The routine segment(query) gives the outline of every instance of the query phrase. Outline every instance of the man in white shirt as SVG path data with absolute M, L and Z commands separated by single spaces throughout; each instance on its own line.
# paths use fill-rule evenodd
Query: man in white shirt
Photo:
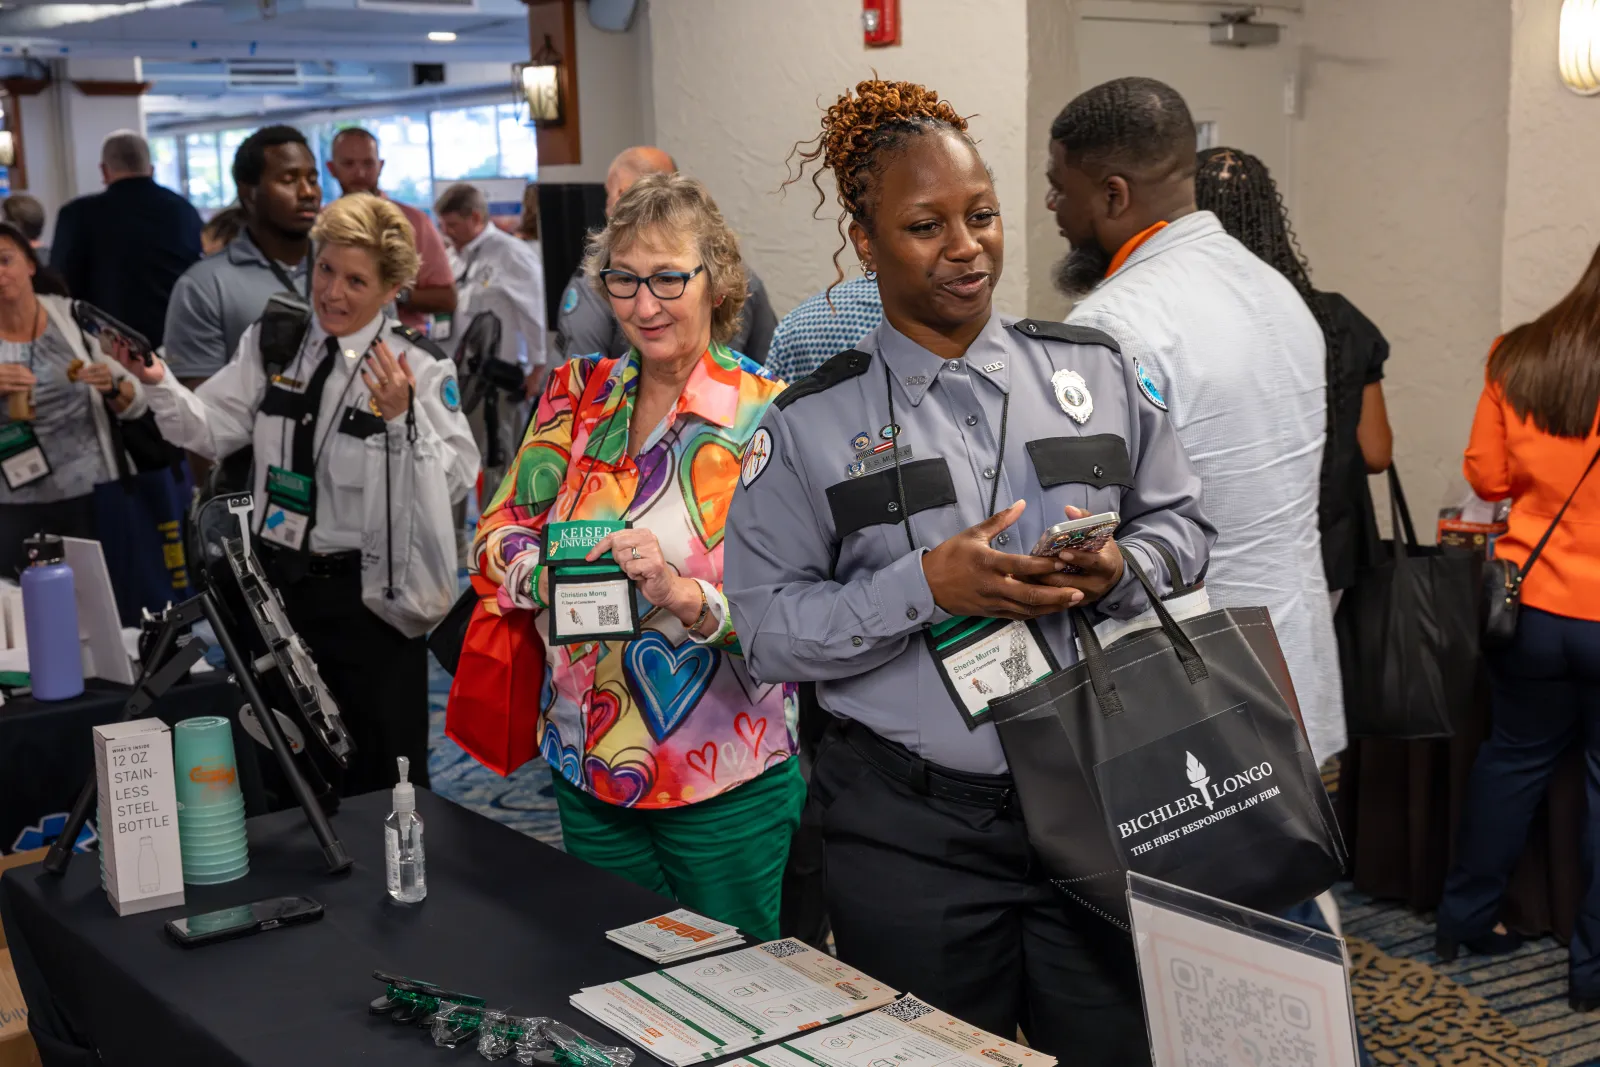
M 501 345 L 492 366 L 486 365 L 481 372 L 489 384 L 482 403 L 469 412 L 469 421 L 483 457 L 483 499 L 492 496 L 516 453 L 525 421 L 526 400 L 535 397 L 542 386 L 547 368 L 547 340 L 543 265 L 527 243 L 489 223 L 487 202 L 482 192 L 468 183 L 456 183 L 445 189 L 435 202 L 435 213 L 461 264 L 456 281 L 459 301 L 449 347 L 453 349 L 478 314 L 490 311 L 500 319 Z M 468 396 L 473 392 L 470 382 L 463 385 Z
M 1297 692 L 1312 751 L 1319 764 L 1347 746 L 1338 658 L 1320 549 L 1318 518 L 1319 476 L 1326 424 L 1324 338 L 1305 302 L 1284 277 L 1227 234 L 1213 214 L 1195 209 L 1196 148 L 1193 121 L 1179 93 L 1152 79 L 1124 78 L 1092 88 L 1066 105 L 1051 127 L 1049 204 L 1073 249 L 1057 269 L 1057 285 L 1080 300 L 1067 321 L 1106 331 L 1135 362 L 1137 379 L 1149 400 L 1165 408 L 1203 482 L 1203 508 L 1218 530 L 1206 579 L 1211 606 L 1268 607 Z

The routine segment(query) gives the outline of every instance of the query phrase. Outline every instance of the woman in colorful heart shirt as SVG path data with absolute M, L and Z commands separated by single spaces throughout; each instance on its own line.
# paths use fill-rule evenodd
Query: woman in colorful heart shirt
M 793 685 L 757 685 L 747 671 L 722 590 L 724 520 L 743 462 L 762 462 L 758 423 L 783 385 L 723 343 L 737 328 L 747 283 L 736 240 L 704 187 L 690 178 L 662 174 L 642 178 L 619 203 L 586 255 L 585 275 L 609 301 L 633 348 L 623 358 L 576 357 L 552 374 L 510 471 L 482 516 L 474 551 L 479 574 L 499 584 L 499 611 L 533 611 L 548 654 L 538 738 L 552 769 L 566 847 L 571 853 L 763 938 L 776 935 L 782 872 L 805 795 L 793 741 L 797 701 Z M 594 541 L 586 560 L 604 563 L 607 554 L 632 582 L 638 637 L 552 642 L 552 626 L 567 641 L 581 612 L 563 597 L 560 612 L 551 612 L 551 570 L 562 573 L 559 539 L 586 534 Z M 609 623 L 627 625 L 625 608 L 602 608 Z M 591 523 L 631 524 L 598 538 Z

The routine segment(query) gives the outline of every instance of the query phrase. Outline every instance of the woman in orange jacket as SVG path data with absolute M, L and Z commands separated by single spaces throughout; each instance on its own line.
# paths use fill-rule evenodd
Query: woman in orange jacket
M 1511 951 L 1521 939 L 1495 923 L 1503 892 L 1559 754 L 1581 738 L 1588 749 L 1588 884 L 1571 943 L 1568 997 L 1575 1011 L 1600 1009 L 1600 782 L 1600 474 L 1592 470 L 1600 442 L 1596 425 L 1600 396 L 1600 253 L 1598 249 L 1577 286 L 1551 310 L 1506 334 L 1491 351 L 1463 469 L 1477 495 L 1487 500 L 1513 499 L 1508 531 L 1496 541 L 1495 554 L 1523 566 L 1570 496 L 1571 501 L 1522 585 L 1522 612 L 1513 644 L 1487 656 L 1493 687 L 1491 736 L 1480 749 L 1472 772 L 1457 853 L 1438 912 L 1438 953 L 1450 960 L 1461 947 L 1484 953 Z

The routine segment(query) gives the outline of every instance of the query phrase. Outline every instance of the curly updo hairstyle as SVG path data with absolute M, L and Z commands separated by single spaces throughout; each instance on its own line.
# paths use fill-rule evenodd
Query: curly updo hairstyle
M 610 300 L 599 273 L 610 266 L 613 255 L 645 236 L 670 242 L 685 241 L 695 246 L 707 276 L 709 297 L 712 301 L 711 338 L 725 345 L 738 331 L 740 314 L 748 295 L 748 279 L 737 238 L 702 182 L 675 172 L 648 174 L 635 182 L 612 209 L 605 228 L 590 237 L 583 264 L 584 275 L 602 299 Z
M 784 186 L 800 180 L 809 164 L 820 163 L 811 178 L 820 197 L 813 217 L 826 204 L 827 194 L 819 182 L 824 170 L 833 171 L 840 214 L 837 219 L 842 243 L 833 256 L 838 275 L 835 285 L 846 276 L 838 258 L 848 245 L 845 229 L 846 218 L 856 221 L 871 235 L 882 168 L 913 139 L 934 132 L 951 131 L 966 135 L 967 120 L 935 91 L 916 83 L 875 79 L 858 82 L 853 92 L 847 91 L 823 114 L 822 131 L 816 139 L 797 143 L 789 155 L 791 163 L 798 157 L 798 166 Z
M 341 197 L 322 209 L 310 234 L 312 241 L 319 245 L 326 243 L 363 249 L 373 256 L 376 263 L 380 282 L 386 288 L 411 284 L 417 276 L 419 261 L 413 228 L 400 209 L 390 202 L 373 194 L 361 193 Z

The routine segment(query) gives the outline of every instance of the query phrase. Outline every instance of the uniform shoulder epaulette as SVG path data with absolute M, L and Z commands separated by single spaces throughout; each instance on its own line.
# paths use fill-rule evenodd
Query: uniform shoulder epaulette
M 1076 344 L 1100 345 L 1109 348 L 1113 351 L 1120 352 L 1120 347 L 1116 340 L 1105 332 L 1089 327 L 1061 322 L 1027 319 L 1023 319 L 1012 324 L 1012 328 L 1028 336 Z
M 808 376 L 788 386 L 772 402 L 781 411 L 801 398 L 818 393 L 865 373 L 871 364 L 871 356 L 857 350 L 848 350 L 829 359 Z
M 415 328 L 401 323 L 392 328 L 391 332 L 407 341 L 438 359 L 447 361 L 451 358 L 439 345 Z

